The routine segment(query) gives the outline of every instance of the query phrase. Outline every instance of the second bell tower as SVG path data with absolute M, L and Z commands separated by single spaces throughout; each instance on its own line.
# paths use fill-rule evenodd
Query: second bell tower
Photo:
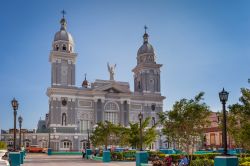
M 63 14 L 63 17 L 60 22 L 61 26 L 60 31 L 59 31 L 55 34 L 54 39 L 52 46 L 53 47 L 51 53 L 50 51 L 51 72 L 51 86 L 53 87 L 57 86 L 67 87 L 71 87 L 75 86 L 75 66 L 77 53 L 74 53 L 74 43 L 73 39 L 71 35 L 66 29 L 67 24 L 66 20 Z

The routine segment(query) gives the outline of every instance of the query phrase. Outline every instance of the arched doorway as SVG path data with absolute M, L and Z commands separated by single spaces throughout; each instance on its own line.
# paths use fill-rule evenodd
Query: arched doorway
M 88 142 L 85 138 L 85 140 L 81 140 L 80 143 L 80 150 L 85 149 L 87 149 Z

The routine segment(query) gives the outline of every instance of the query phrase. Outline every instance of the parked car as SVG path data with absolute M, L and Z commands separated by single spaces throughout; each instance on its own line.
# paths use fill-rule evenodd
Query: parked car
M 31 145 L 28 147 L 26 147 L 26 151 L 28 152 L 32 152 L 39 153 L 43 152 L 43 148 L 41 147 L 38 146 L 40 145 Z

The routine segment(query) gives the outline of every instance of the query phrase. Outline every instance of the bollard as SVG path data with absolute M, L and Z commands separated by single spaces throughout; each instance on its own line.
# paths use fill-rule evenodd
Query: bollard
M 9 166 L 20 166 L 21 162 L 21 159 L 20 152 L 10 152 L 9 154 L 9 158 L 11 165 Z

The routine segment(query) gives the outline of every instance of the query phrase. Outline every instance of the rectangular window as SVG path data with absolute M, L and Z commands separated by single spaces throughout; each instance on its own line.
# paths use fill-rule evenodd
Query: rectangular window
M 91 126 L 89 126 L 89 120 L 81 120 L 80 123 L 80 133 L 88 132 L 87 131 L 88 128 L 89 130 Z
M 210 145 L 215 145 L 215 135 L 216 134 L 212 133 L 210 135 Z
M 219 140 L 221 146 L 222 144 L 222 133 L 219 134 Z
M 118 122 L 118 113 L 116 112 L 105 112 L 105 120 L 106 120 L 114 124 L 117 124 Z

